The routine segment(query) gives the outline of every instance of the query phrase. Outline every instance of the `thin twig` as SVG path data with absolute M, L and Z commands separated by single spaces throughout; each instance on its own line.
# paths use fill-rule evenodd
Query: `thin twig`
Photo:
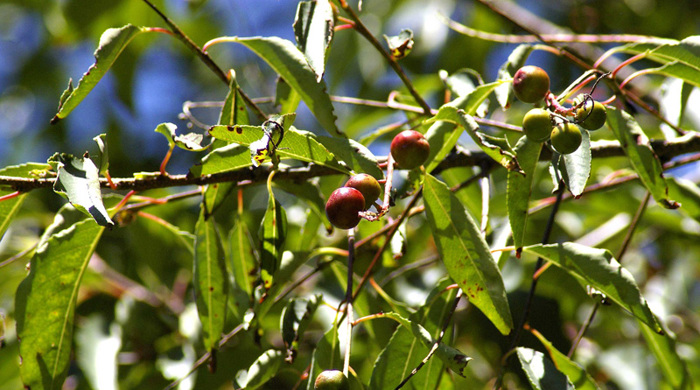
M 341 6 L 348 14 L 354 23 L 354 28 L 377 49 L 380 53 L 387 61 L 392 68 L 402 81 L 410 93 L 423 110 L 424 115 L 430 115 L 431 109 L 428 104 L 416 90 L 411 81 L 396 60 L 386 51 L 382 45 L 367 28 L 362 22 L 353 9 L 344 1 L 342 1 Z
M 398 390 L 402 388 L 429 360 L 437 350 L 444 337 L 447 327 L 448 327 L 453 314 L 462 296 L 463 292 L 461 289 L 457 289 L 457 292 L 454 301 L 453 305 L 451 305 L 450 311 L 443 322 L 441 330 L 438 337 L 434 342 L 429 352 L 424 359 L 420 362 L 418 366 L 414 368 L 408 376 L 402 380 L 402 381 L 394 390 Z
M 184 379 L 188 377 L 197 369 L 209 359 L 211 355 L 211 351 L 207 351 L 196 361 L 188 373 L 179 379 L 174 381 L 164 388 L 164 390 L 169 390 L 174 388 L 178 386 Z M 242 323 L 237 326 L 230 332 L 221 339 L 218 344 L 218 348 L 223 347 L 234 336 L 239 332 L 244 329 L 245 325 L 246 324 Z
M 212 70 L 218 78 L 222 80 L 228 87 L 229 84 L 229 80 L 227 75 L 214 61 L 207 52 L 204 51 L 195 43 L 168 17 L 157 7 L 148 0 L 142 0 L 155 12 L 159 15 L 168 26 L 174 35 L 176 37 L 180 40 Z M 256 114 L 261 120 L 266 120 L 267 116 L 247 95 L 239 86 L 238 92 L 246 103 Z

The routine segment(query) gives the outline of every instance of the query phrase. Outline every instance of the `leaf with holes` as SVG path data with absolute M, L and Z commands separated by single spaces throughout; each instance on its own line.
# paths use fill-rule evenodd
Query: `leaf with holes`
M 325 70 L 325 66 L 334 32 L 334 18 L 332 6 L 328 0 L 317 0 L 313 1 L 303 1 L 299 2 L 295 19 L 293 26 L 296 40 L 299 47 L 304 54 L 310 67 L 315 73 L 317 82 L 321 81 Z

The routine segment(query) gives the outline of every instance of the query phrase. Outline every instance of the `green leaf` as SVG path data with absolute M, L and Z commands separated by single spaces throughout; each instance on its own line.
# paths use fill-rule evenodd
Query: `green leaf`
M 582 136 L 582 141 L 580 147 L 572 153 L 562 156 L 566 173 L 563 177 L 565 184 L 572 194 L 576 197 L 580 196 L 584 190 L 591 171 L 591 165 L 590 134 L 586 129 L 580 128 Z
M 284 356 L 282 352 L 274 349 L 269 349 L 262 354 L 258 358 L 249 368 L 247 372 L 247 376 L 244 382 L 240 385 L 247 390 L 254 390 L 262 386 L 277 374 L 282 364 Z
M 534 46 L 529 44 L 521 44 L 513 50 L 504 64 L 499 69 L 497 79 L 500 81 L 508 81 L 508 83 L 498 86 L 495 91 L 496 97 L 501 108 L 505 109 L 509 108 L 511 103 L 513 100 L 513 91 L 510 82 L 518 69 L 525 65 L 527 59 L 534 48 Z
M 274 182 L 275 186 L 296 197 L 305 201 L 311 211 L 323 222 L 327 232 L 333 229 L 325 214 L 325 209 L 326 199 L 324 198 L 318 183 L 310 181 L 302 181 L 300 182 L 288 180 L 279 180 Z
M 122 344 L 121 339 L 122 334 L 120 325 L 115 322 L 109 323 L 103 314 L 95 313 L 86 318 L 77 330 L 75 335 L 76 343 L 76 358 L 83 372 L 94 389 L 115 390 L 119 389 L 118 382 L 118 355 Z
M 411 51 L 413 47 L 414 43 L 413 38 L 413 34 L 412 30 L 408 29 L 403 29 L 398 35 L 394 36 L 390 36 L 384 35 L 384 38 L 386 41 L 391 55 L 394 59 L 399 60 L 407 56 Z
M 685 361 L 681 358 L 676 349 L 676 341 L 670 334 L 662 335 L 652 332 L 647 326 L 640 326 L 641 333 L 646 341 L 649 348 L 653 353 L 664 376 L 673 389 L 683 390 L 688 389 L 694 389 L 693 381 L 690 375 Z
M 109 28 L 102 35 L 97 49 L 94 54 L 95 58 L 95 62 L 83 76 L 79 82 L 77 87 L 73 88 L 72 81 L 69 81 L 69 86 L 61 96 L 58 111 L 52 120 L 52 124 L 67 116 L 87 95 L 95 86 L 110 68 L 123 50 L 135 36 L 146 31 L 145 29 L 129 24 L 120 28 Z
M 282 159 L 287 158 L 314 163 L 334 169 L 341 173 L 350 174 L 349 170 L 338 161 L 333 153 L 329 152 L 322 144 L 318 142 L 314 134 L 291 127 L 284 130 L 284 135 L 274 153 Z M 237 143 L 241 145 L 249 146 L 263 137 L 264 133 L 261 126 L 213 126 L 208 132 L 215 138 Z
M 320 143 L 338 159 L 346 164 L 349 169 L 355 172 L 367 173 L 379 180 L 384 178 L 382 169 L 379 166 L 376 156 L 366 147 L 353 139 L 339 138 L 334 138 L 323 136 L 316 136 L 316 140 Z
M 591 376 L 580 366 L 554 347 L 542 334 L 535 330 L 531 330 L 532 332 L 539 340 L 543 344 L 555 366 L 561 373 L 565 374 L 577 390 L 598 390 L 599 388 Z
M 108 149 L 106 141 L 106 134 L 102 133 L 92 139 L 97 143 L 99 151 L 98 155 L 99 167 L 99 173 L 104 174 L 108 170 L 109 166 Z
M 71 204 L 84 213 L 91 216 L 100 226 L 113 226 L 114 224 L 110 218 L 103 204 L 100 184 L 99 179 L 99 170 L 86 153 L 81 159 L 79 159 L 69 154 L 61 153 L 57 153 L 49 158 L 49 163 L 58 174 L 53 188 L 55 192 L 67 198 Z
M 663 66 L 656 68 L 650 68 L 645 71 L 652 73 L 656 73 L 681 79 L 689 83 L 700 87 L 700 54 L 700 36 L 689 36 L 681 41 L 666 39 L 659 39 L 655 42 L 631 44 L 618 47 L 612 52 L 646 53 L 646 58 L 659 62 Z
M 549 261 L 605 294 L 608 298 L 630 312 L 657 333 L 663 334 L 663 330 L 643 297 L 630 272 L 621 266 L 609 251 L 602 249 L 594 248 L 570 242 L 546 245 L 541 244 L 524 247 L 524 251 L 541 257 Z
M 434 170 L 450 152 L 456 144 L 463 131 L 462 126 L 482 149 L 485 145 L 478 132 L 478 126 L 469 115 L 474 115 L 480 106 L 497 86 L 501 84 L 500 82 L 492 83 L 478 86 L 472 91 L 459 97 L 448 104 L 442 106 L 436 115 L 424 123 L 433 123 L 425 134 L 430 146 L 430 154 L 425 163 L 426 171 L 430 172 Z M 460 114 L 464 114 L 465 119 Z
M 218 348 L 218 342 L 223 332 L 227 308 L 228 286 L 228 276 L 226 270 L 224 250 L 213 217 L 207 214 L 203 208 L 195 227 L 195 234 L 193 270 L 193 282 L 197 308 L 202 327 L 204 346 L 208 351 Z
M 58 230 L 58 226 L 62 226 L 63 213 L 58 213 L 54 224 L 56 231 L 40 243 L 30 263 L 30 273 L 21 283 L 17 290 L 15 303 L 18 337 L 21 341 L 20 346 L 20 353 L 22 360 L 20 371 L 24 384 L 35 390 L 46 389 L 61 389 L 69 368 L 75 311 L 80 283 L 104 228 L 88 219 L 75 223 L 66 228 Z
M 311 322 L 314 314 L 322 300 L 322 295 L 318 294 L 308 298 L 292 298 L 284 308 L 280 317 L 280 327 L 282 334 L 282 338 L 287 349 L 287 360 L 291 363 L 298 350 L 298 342 L 301 336 Z
M 407 327 L 401 326 L 396 329 L 389 342 L 379 355 L 375 363 L 369 385 L 369 389 L 393 389 L 429 354 L 429 348 L 418 341 Z M 437 339 L 447 316 L 448 316 L 456 294 L 455 290 L 443 291 L 452 281 L 444 278 L 431 292 L 423 305 L 409 319 L 414 322 L 422 324 L 431 335 L 432 339 Z M 436 389 L 440 378 L 439 373 L 444 370 L 444 363 L 439 359 L 431 358 L 411 379 L 407 384 L 407 388 L 426 389 Z M 447 343 L 450 334 L 448 330 L 443 342 Z
M 542 143 L 529 140 L 527 136 L 522 136 L 519 140 L 515 147 L 515 151 L 518 162 L 525 175 L 511 170 L 507 172 L 507 197 L 508 215 L 513 237 L 515 247 L 519 249 L 524 245 L 525 229 L 526 229 L 530 197 L 532 192 L 532 185 L 536 167 L 542 147 Z
M 248 113 L 245 102 L 238 90 L 239 87 L 236 78 L 236 73 L 232 68 L 229 72 L 229 89 L 219 116 L 218 124 L 227 126 L 230 125 L 246 125 L 250 124 Z
M 268 291 L 273 283 L 273 277 L 279 268 L 282 254 L 282 248 L 286 237 L 287 225 L 286 214 L 280 203 L 276 201 L 272 192 L 270 191 L 267 209 L 262 221 L 261 227 L 260 238 L 261 276 L 264 288 Z
M 209 145 L 201 146 L 204 139 L 202 134 L 194 133 L 190 133 L 182 135 L 177 135 L 176 132 L 177 126 L 172 123 L 161 123 L 156 127 L 155 132 L 163 134 L 166 138 L 171 149 L 177 146 L 184 150 L 195 151 L 201 151 L 207 148 Z
M 441 342 L 438 346 L 435 352 L 435 356 L 439 358 L 442 362 L 446 364 L 449 369 L 461 376 L 464 376 L 464 370 L 468 363 L 472 359 L 456 349 Z M 422 343 L 426 348 L 431 349 L 435 342 L 430 332 L 417 322 L 409 320 L 394 312 L 387 312 L 382 315 L 400 323 L 404 327 L 409 330 L 414 338 Z
M 334 17 L 331 5 L 328 0 L 316 0 L 312 1 L 303 1 L 299 2 L 295 19 L 293 26 L 296 40 L 299 47 L 304 54 L 310 67 L 315 73 L 317 82 L 321 82 L 325 69 L 325 65 L 334 33 Z
M 424 183 L 424 195 L 425 207 L 429 225 L 435 238 L 439 253 L 450 277 L 457 283 L 472 303 L 483 312 L 502 334 L 508 334 L 513 326 L 512 319 L 501 274 L 492 256 L 489 248 L 473 219 L 446 185 L 431 175 L 426 175 Z
M 696 184 L 691 181 L 686 179 L 670 177 L 666 180 L 669 187 L 669 195 L 678 200 L 682 206 L 679 210 L 685 214 L 699 222 L 700 222 L 700 189 Z
M 342 370 L 343 361 L 340 354 L 340 350 L 338 333 L 338 329 L 335 325 L 327 331 L 317 344 L 313 352 L 309 373 L 309 378 L 306 389 L 309 390 L 314 390 L 314 383 L 315 379 L 323 370 L 336 369 Z
M 538 390 L 557 390 L 561 389 L 572 390 L 576 389 L 569 379 L 555 367 L 555 365 L 540 352 L 528 348 L 518 347 L 516 351 L 519 361 L 533 389 Z
M 307 61 L 303 53 L 290 41 L 277 37 L 253 37 L 249 38 L 229 37 L 232 41 L 240 43 L 246 46 L 264 60 L 299 94 L 323 128 L 333 135 L 344 136 L 335 123 L 336 118 L 330 98 L 326 90 L 325 81 L 316 82 L 316 74 Z
M 237 286 L 248 294 L 248 296 L 252 296 L 253 289 L 255 280 L 254 276 L 256 272 L 257 264 L 254 253 L 253 246 L 253 239 L 244 218 L 237 218 L 229 237 L 232 268 L 232 272 Z
M 454 146 L 462 132 L 461 128 L 465 129 L 472 139 L 480 149 L 506 169 L 520 171 L 516 158 L 509 150 L 505 150 L 491 141 L 483 133 L 479 132 L 479 126 L 473 118 L 463 110 L 457 108 L 450 103 L 442 106 L 436 115 L 427 122 L 437 121 L 431 127 L 426 135 L 431 147 L 431 151 L 426 168 L 429 172 L 434 169 L 451 150 Z M 451 129 L 447 126 L 443 126 L 440 121 L 450 122 L 461 127 L 456 129 Z M 437 152 L 432 152 L 434 148 Z
M 190 168 L 190 174 L 196 177 L 200 177 L 225 172 L 231 171 L 252 166 L 249 150 L 247 146 L 235 144 L 229 144 L 215 149 L 201 159 L 202 160 Z
M 690 376 L 686 362 L 683 360 L 676 349 L 676 340 L 669 335 L 659 335 L 650 331 L 647 327 L 642 326 L 641 329 L 647 344 L 654 354 L 665 378 L 671 384 L 672 388 L 681 390 L 694 388 L 693 384 L 693 380 Z
M 301 101 L 301 96 L 293 89 L 289 85 L 282 77 L 278 77 L 276 82 L 275 105 L 280 107 L 280 114 L 284 114 L 291 113 L 296 111 Z
M 679 207 L 679 204 L 668 197 L 668 188 L 664 178 L 662 165 L 650 145 L 649 140 L 633 117 L 625 112 L 610 108 L 607 111 L 608 122 L 613 132 L 619 141 L 633 168 L 638 174 L 643 185 L 648 189 L 655 201 L 664 207 L 672 209 Z
M 17 196 L 0 202 L 0 238 L 2 238 L 14 217 L 21 207 L 28 193 L 22 193 Z M 7 177 L 19 177 L 32 178 L 38 175 L 34 173 L 43 173 L 47 172 L 50 166 L 46 164 L 36 163 L 29 163 L 15 166 L 10 166 L 0 169 L 0 176 Z M 4 188 L 0 187 L 0 197 L 11 194 L 15 192 L 12 188 Z

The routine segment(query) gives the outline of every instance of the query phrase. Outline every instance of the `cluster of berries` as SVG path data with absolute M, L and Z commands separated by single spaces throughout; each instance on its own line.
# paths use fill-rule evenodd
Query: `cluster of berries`
M 578 149 L 582 141 L 581 127 L 587 130 L 597 130 L 605 124 L 607 117 L 605 106 L 599 102 L 595 101 L 588 95 L 582 95 L 574 99 L 573 110 L 558 110 L 554 107 L 540 108 L 534 108 L 527 112 L 523 119 L 522 127 L 525 135 L 531 140 L 537 142 L 545 142 L 550 139 L 552 147 L 561 154 L 570 154 Z M 524 66 L 517 71 L 513 80 L 513 90 L 517 98 L 526 103 L 537 103 L 541 101 L 551 93 L 549 89 L 550 81 L 548 74 L 541 68 L 534 66 Z M 573 115 L 573 120 L 567 119 L 564 115 Z
M 337 189 L 330 196 L 325 207 L 327 217 L 334 226 L 343 229 L 350 229 L 355 227 L 361 220 L 360 212 L 367 210 L 374 204 L 381 194 L 381 187 L 378 181 L 371 175 L 362 173 L 353 176 L 346 182 L 344 186 Z M 405 130 L 395 136 L 390 146 L 391 154 L 399 169 L 413 169 L 419 167 L 427 160 L 430 150 L 430 146 L 423 134 L 414 130 Z

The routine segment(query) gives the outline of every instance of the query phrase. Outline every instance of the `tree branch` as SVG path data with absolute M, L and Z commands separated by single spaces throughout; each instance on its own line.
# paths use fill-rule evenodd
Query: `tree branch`
M 142 191 L 152 189 L 193 185 L 202 185 L 225 182 L 236 182 L 242 185 L 264 182 L 271 171 L 270 165 L 256 168 L 250 167 L 242 169 L 197 177 L 189 175 L 157 175 L 141 178 L 113 178 L 114 190 L 129 190 Z M 700 152 L 700 133 L 690 132 L 685 135 L 671 140 L 651 140 L 651 146 L 662 162 L 668 161 L 675 157 L 685 154 Z M 448 168 L 474 166 L 489 167 L 497 163 L 493 159 L 481 151 L 469 151 L 458 147 L 456 151 L 447 156 L 436 169 L 435 174 Z M 279 169 L 276 178 L 280 180 L 307 180 L 314 177 L 343 174 L 336 170 L 326 167 L 312 164 L 307 166 L 285 168 Z M 11 187 L 14 191 L 27 192 L 35 189 L 53 187 L 56 178 L 30 178 L 11 176 L 0 176 L 0 187 Z M 617 141 L 598 141 L 592 143 L 591 150 L 593 158 L 617 157 L 624 156 L 624 152 Z M 551 152 L 544 147 L 540 157 L 541 162 L 551 160 Z M 103 178 L 99 181 L 106 189 L 109 185 L 107 178 Z M 387 157 L 379 157 L 379 162 L 385 162 Z

